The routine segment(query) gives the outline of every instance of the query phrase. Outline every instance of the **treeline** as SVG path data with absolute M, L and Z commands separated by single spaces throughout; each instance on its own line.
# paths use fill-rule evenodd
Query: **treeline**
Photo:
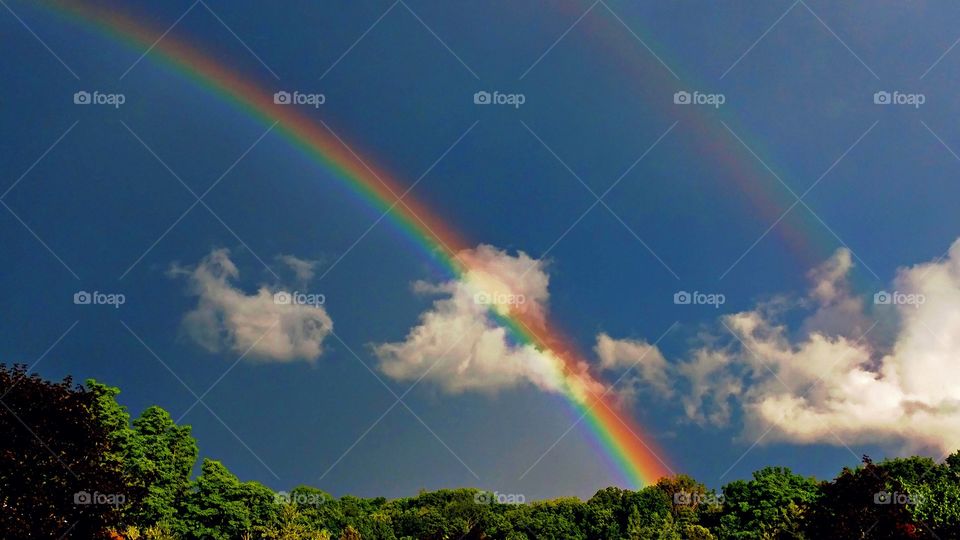
M 381 498 L 334 497 L 318 489 L 304 486 L 280 494 L 256 482 L 242 482 L 218 461 L 204 460 L 196 477 L 192 474 L 199 452 L 189 426 L 178 426 L 161 407 L 150 407 L 134 420 L 116 400 L 119 390 L 91 380 L 77 386 L 70 378 L 55 383 L 26 372 L 25 366 L 0 366 L 0 538 L 14 540 L 39 538 L 187 540 L 281 539 L 286 540 L 353 539 L 760 539 L 960 538 L 960 451 L 939 464 L 924 457 L 899 458 L 876 463 L 865 457 L 861 466 L 843 470 L 833 481 L 821 482 L 775 466 L 757 471 L 750 480 L 729 482 L 717 493 L 685 475 L 671 476 L 638 491 L 607 487 L 585 502 L 573 497 L 526 503 L 515 497 L 468 488 L 421 493 L 414 497 L 389 500 Z

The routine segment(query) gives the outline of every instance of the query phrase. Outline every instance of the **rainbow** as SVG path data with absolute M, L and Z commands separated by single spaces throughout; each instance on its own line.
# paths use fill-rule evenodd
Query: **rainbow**
M 407 195 L 404 186 L 385 171 L 378 169 L 371 160 L 357 155 L 328 130 L 298 112 L 297 108 L 274 105 L 273 91 L 244 77 L 170 34 L 157 41 L 161 33 L 130 16 L 110 9 L 79 2 L 53 2 L 54 12 L 87 24 L 141 51 L 151 47 L 150 56 L 267 126 L 273 126 L 294 146 L 325 168 L 386 216 L 430 257 L 441 262 L 456 278 L 471 270 L 460 254 L 472 246 L 452 227 L 415 199 Z M 491 313 L 495 320 L 505 326 L 519 342 L 532 345 L 554 361 L 556 371 L 561 377 L 566 399 L 579 419 L 584 420 L 606 460 L 614 464 L 627 487 L 636 488 L 653 483 L 672 472 L 650 439 L 624 412 L 617 400 L 594 390 L 605 386 L 583 369 L 588 363 L 573 351 L 578 350 L 559 331 L 541 318 L 511 312 L 506 314 Z
M 680 89 L 710 92 L 714 85 L 704 83 L 682 70 L 682 64 L 664 55 L 667 48 L 659 45 L 648 28 L 638 31 L 637 26 L 643 22 L 643 17 L 624 17 L 627 9 L 635 8 L 635 3 L 608 2 L 616 15 L 606 11 L 603 3 L 590 8 L 591 13 L 578 23 L 578 31 L 592 37 L 583 43 L 597 50 L 597 56 L 616 63 L 625 83 L 654 89 L 665 97 L 662 105 L 653 109 L 663 113 L 666 124 L 678 121 L 678 127 L 690 138 L 691 146 L 700 150 L 702 156 L 717 164 L 725 174 L 703 178 L 705 182 L 728 179 L 734 183 L 737 193 L 744 197 L 746 205 L 763 228 L 778 222 L 769 234 L 776 235 L 796 260 L 805 266 L 819 265 L 842 243 L 827 227 L 800 205 L 794 208 L 784 217 L 784 213 L 795 203 L 795 197 L 783 182 L 790 181 L 786 170 L 772 158 L 763 141 L 750 137 L 734 114 L 735 108 L 729 104 L 717 110 L 706 107 L 674 107 L 671 100 L 673 92 Z M 591 5 L 567 0 L 554 4 L 573 24 Z M 668 68 L 664 67 L 631 33 L 642 35 L 645 45 L 653 49 Z M 621 20 L 630 20 L 630 31 L 621 24 Z M 794 188 L 794 192 L 799 196 L 803 190 Z

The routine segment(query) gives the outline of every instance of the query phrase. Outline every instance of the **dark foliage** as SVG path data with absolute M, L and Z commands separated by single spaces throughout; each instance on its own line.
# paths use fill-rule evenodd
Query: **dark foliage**
M 9 366 L 0 363 L 0 432 L 2 436 L 0 447 L 0 538 L 71 538 L 86 539 L 103 537 L 107 526 L 120 522 L 123 509 L 133 498 L 119 466 L 104 459 L 111 451 L 108 428 L 99 421 L 95 414 L 97 396 L 67 378 L 60 382 L 48 382 L 35 375 L 28 375 L 24 365 Z

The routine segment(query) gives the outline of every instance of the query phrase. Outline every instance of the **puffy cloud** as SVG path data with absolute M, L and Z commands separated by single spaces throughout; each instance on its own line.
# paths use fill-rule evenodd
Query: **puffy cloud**
M 453 394 L 469 391 L 493 392 L 527 383 L 549 392 L 559 392 L 565 388 L 565 378 L 559 367 L 563 363 L 552 352 L 539 350 L 530 344 L 516 341 L 493 315 L 517 316 L 535 326 L 541 326 L 546 317 L 549 279 L 544 262 L 533 259 L 523 252 L 512 255 L 488 245 L 481 245 L 475 249 L 465 250 L 458 255 L 469 270 L 458 279 L 437 284 L 416 283 L 415 292 L 440 295 L 401 342 L 378 344 L 374 349 L 384 373 L 396 380 L 426 380 Z M 601 390 L 600 385 L 590 378 L 583 364 L 573 369 L 582 371 L 578 392 Z
M 618 340 L 611 338 L 607 333 L 602 333 L 597 336 L 594 352 L 600 361 L 601 368 L 610 371 L 618 370 L 624 373 L 621 376 L 629 388 L 628 392 L 633 393 L 645 384 L 649 385 L 665 396 L 669 396 L 673 393 L 668 380 L 668 363 L 657 347 L 644 341 L 627 339 Z
M 871 325 L 864 313 L 863 300 L 851 293 L 847 277 L 853 266 L 851 254 L 848 249 L 840 249 L 829 259 L 808 274 L 813 284 L 806 304 L 814 304 L 815 312 L 804 321 L 802 331 L 806 334 L 819 333 L 832 336 L 861 336 Z
M 760 308 L 723 317 L 722 323 L 737 337 L 725 346 L 705 346 L 695 352 L 692 358 L 677 367 L 677 374 L 689 380 L 692 393 L 683 399 L 687 414 L 697 422 L 728 423 L 731 403 L 738 404 L 743 412 L 745 437 L 801 443 L 887 443 L 909 450 L 936 450 L 947 452 L 960 447 L 960 371 L 957 367 L 960 348 L 960 239 L 952 245 L 945 259 L 900 269 L 893 284 L 892 302 L 866 309 L 862 300 L 851 293 L 846 277 L 853 265 L 848 251 L 842 250 L 811 274 L 814 284 L 805 305 L 813 311 L 801 324 L 799 332 L 792 332 L 779 315 Z M 863 334 L 871 328 L 869 315 L 895 317 L 893 336 L 877 340 Z
M 682 401 L 686 415 L 699 424 L 725 425 L 730 421 L 732 413 L 732 401 L 743 393 L 743 382 L 734 372 L 731 356 L 725 351 L 703 347 L 693 352 L 693 360 L 677 366 L 677 374 L 689 382 L 690 392 L 682 397 Z
M 833 302 L 840 298 L 848 297 L 849 290 L 846 279 L 853 266 L 852 257 L 850 251 L 846 249 L 838 249 L 830 259 L 809 273 L 813 286 L 809 295 L 824 304 Z
M 323 340 L 332 330 L 332 320 L 322 306 L 296 302 L 275 302 L 274 294 L 290 292 L 261 286 L 254 294 L 248 295 L 231 283 L 239 277 L 239 271 L 230 258 L 228 249 L 214 250 L 193 269 L 173 265 L 170 275 L 184 277 L 188 280 L 191 293 L 198 297 L 198 305 L 184 316 L 183 326 L 187 334 L 200 345 L 211 352 L 229 350 L 239 354 L 248 353 L 245 358 L 264 361 L 287 362 L 297 360 L 314 361 L 323 351 Z

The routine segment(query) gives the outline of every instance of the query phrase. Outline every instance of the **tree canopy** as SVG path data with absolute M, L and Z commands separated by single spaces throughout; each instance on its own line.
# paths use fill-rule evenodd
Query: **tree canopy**
M 522 539 L 653 540 L 875 538 L 960 539 L 960 451 L 940 463 L 924 457 L 897 458 L 876 462 L 865 456 L 860 467 L 843 469 L 833 480 L 821 481 L 799 475 L 784 467 L 767 467 L 754 472 L 751 479 L 730 481 L 717 492 L 685 475 L 670 476 L 639 490 L 606 487 L 586 501 L 570 497 L 530 502 L 470 488 L 443 489 L 400 499 L 335 497 L 313 486 L 296 486 L 289 492 L 276 492 L 260 483 L 240 480 L 220 461 L 205 458 L 194 476 L 199 450 L 189 426 L 178 425 L 163 408 L 151 405 L 134 418 L 117 401 L 120 390 L 92 380 L 81 386 L 69 379 L 54 383 L 26 372 L 25 366 L 0 367 L 0 539 L 50 538 L 156 540 L 245 539 L 296 540 Z

